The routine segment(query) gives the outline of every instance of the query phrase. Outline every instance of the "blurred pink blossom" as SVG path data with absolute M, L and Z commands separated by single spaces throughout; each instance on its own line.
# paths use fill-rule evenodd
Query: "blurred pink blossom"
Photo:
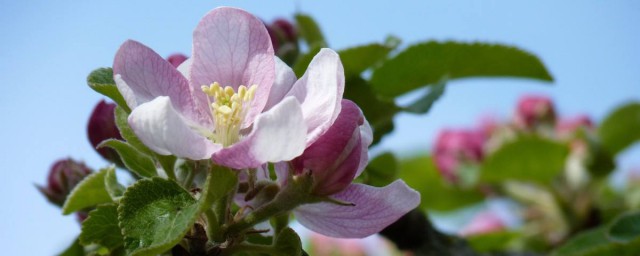
M 481 130 L 442 130 L 438 137 L 433 152 L 436 165 L 441 174 L 447 179 L 452 182 L 457 182 L 459 177 L 458 172 L 463 164 L 476 164 L 483 160 L 484 154 L 483 145 L 486 139 L 485 133 Z
M 460 232 L 460 236 L 469 236 L 483 234 L 505 230 L 506 225 L 500 217 L 495 213 L 491 211 L 485 211 L 476 215 Z
M 515 116 L 515 124 L 520 128 L 530 130 L 544 124 L 554 124 L 556 116 L 554 107 L 552 101 L 548 96 L 526 95 L 520 99 L 517 105 Z

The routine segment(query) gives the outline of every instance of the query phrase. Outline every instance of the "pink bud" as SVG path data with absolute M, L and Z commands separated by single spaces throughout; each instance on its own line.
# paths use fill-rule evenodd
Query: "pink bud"
M 476 215 L 467 226 L 463 228 L 460 232 L 460 236 L 469 236 L 489 233 L 504 230 L 506 226 L 502 219 L 496 214 L 490 211 L 486 211 Z
M 178 53 L 170 55 L 167 59 L 167 61 L 171 63 L 173 66 L 177 68 L 178 66 L 188 59 L 188 57 L 182 54 Z
M 49 172 L 46 186 L 37 186 L 40 191 L 49 199 L 49 201 L 59 206 L 62 206 L 67 196 L 81 180 L 93 171 L 83 164 L 85 163 L 77 162 L 69 158 L 69 159 L 58 160 L 58 161 L 54 163 Z
M 591 131 L 595 129 L 592 120 L 588 116 L 584 115 L 580 115 L 572 118 L 564 119 L 560 119 L 556 126 L 556 132 L 559 138 L 568 138 L 573 137 L 573 135 L 581 129 L 583 129 L 587 131 Z
M 556 117 L 553 104 L 550 98 L 543 96 L 528 95 L 521 98 L 517 105 L 515 116 L 515 124 L 521 128 L 530 130 L 542 125 L 546 124 L 550 125 L 554 123 Z
M 484 158 L 484 151 L 483 147 L 485 140 L 485 136 L 483 131 L 467 130 L 443 130 L 439 135 L 436 141 L 435 147 L 433 151 L 433 156 L 437 167 L 441 174 L 448 180 L 453 183 L 457 182 L 459 177 L 458 172 L 463 164 L 477 164 Z
M 287 20 L 282 18 L 277 18 L 279 19 L 274 20 L 270 26 L 271 27 L 278 33 L 280 33 L 281 36 L 284 40 L 289 41 L 296 41 L 297 39 L 297 33 L 296 29 L 292 23 Z
M 313 178 L 314 184 L 312 190 L 313 195 L 326 196 L 334 194 L 341 191 L 351 183 L 357 172 L 360 160 L 362 150 L 367 150 L 362 146 L 359 126 L 364 124 L 364 118 L 360 110 L 356 104 L 348 100 L 342 100 L 342 109 L 339 115 L 331 127 L 298 157 L 291 161 L 295 174 L 301 174 L 306 172 L 310 172 Z
M 101 100 L 94 109 L 90 117 L 88 125 L 88 133 L 89 141 L 95 149 L 103 141 L 109 139 L 116 139 L 123 140 L 115 123 L 115 110 L 116 104 L 112 103 L 108 103 L 103 100 Z M 96 149 L 101 156 L 107 160 L 117 164 L 122 163 L 116 151 L 110 148 L 102 147 L 104 148 Z
M 276 54 L 281 59 L 286 63 L 290 65 L 295 61 L 299 53 L 298 41 L 298 37 L 297 32 L 295 27 L 292 23 L 285 19 L 280 18 L 275 20 L 269 25 L 265 25 L 269 34 L 271 38 L 273 47 Z

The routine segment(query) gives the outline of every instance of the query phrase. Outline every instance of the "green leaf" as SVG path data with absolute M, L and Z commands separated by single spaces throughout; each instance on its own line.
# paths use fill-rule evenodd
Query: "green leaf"
M 442 211 L 447 211 L 457 209 L 475 203 L 482 201 L 485 197 L 479 191 L 456 188 L 446 183 L 438 172 L 436 167 L 433 162 L 432 158 L 428 156 L 417 156 L 410 158 L 401 160 L 399 176 L 411 187 L 421 193 L 421 208 L 426 209 Z
M 291 228 L 287 227 L 280 232 L 277 236 L 274 242 L 274 248 L 280 253 L 277 255 L 286 256 L 298 256 L 302 254 L 302 246 L 300 237 Z
M 476 251 L 481 252 L 504 251 L 508 249 L 509 244 L 520 236 L 518 233 L 509 231 L 500 231 L 483 234 L 473 235 L 465 238 L 469 243 Z
M 113 200 L 115 201 L 119 199 L 123 194 L 125 190 L 125 187 L 123 186 L 118 182 L 116 174 L 115 169 L 111 168 L 112 169 L 108 169 L 106 174 L 105 175 L 105 188 L 108 193 L 112 199 Z
M 99 206 L 94 210 L 90 212 L 88 217 L 82 224 L 82 229 L 81 234 L 79 237 L 80 244 L 87 246 L 93 244 L 95 244 L 106 247 L 110 251 L 111 251 L 123 245 L 123 237 L 120 229 L 118 225 L 118 218 L 117 205 L 113 204 L 103 205 Z
M 428 112 L 436 101 L 444 94 L 445 90 L 446 82 L 442 81 L 429 87 L 429 90 L 420 98 L 408 106 L 401 109 L 404 111 L 417 114 L 423 114 Z
M 507 143 L 502 146 L 495 152 L 486 159 L 481 168 L 480 179 L 489 182 L 499 182 L 509 180 L 531 181 L 546 184 L 562 172 L 568 152 L 568 148 L 564 145 L 547 139 L 526 136 Z
M 199 214 L 199 204 L 191 195 L 175 182 L 156 177 L 152 179 L 142 179 L 127 189 L 118 208 L 118 218 L 120 222 L 120 227 L 124 236 L 124 246 L 129 255 L 156 255 L 168 250 L 180 241 L 193 225 Z
M 568 241 L 550 254 L 553 256 L 635 256 L 640 249 L 640 244 L 637 243 L 623 244 L 614 243 L 607 239 L 606 232 L 606 227 L 602 226 L 601 227 L 582 232 L 574 236 Z
M 313 18 L 307 15 L 300 14 L 295 15 L 296 26 L 298 30 L 300 37 L 304 39 L 309 47 L 310 48 L 321 47 L 327 47 L 327 44 L 321 31 L 317 23 L 313 19 Z
M 636 102 L 632 102 L 618 108 L 608 115 L 604 120 L 599 128 L 598 133 L 601 139 L 603 146 L 613 155 L 617 154 L 631 145 L 640 139 L 640 103 Z
M 365 170 L 366 178 L 365 183 L 372 186 L 381 187 L 385 186 L 397 179 L 398 166 L 398 162 L 394 155 L 390 152 L 386 152 L 371 160 L 367 166 Z
M 118 140 L 113 139 L 109 139 L 102 142 L 98 145 L 98 149 L 105 146 L 112 148 L 117 151 L 121 158 L 125 166 L 131 171 L 142 177 L 152 177 L 157 175 L 156 167 L 154 163 L 152 158 L 145 154 L 139 151 L 132 146 L 126 142 Z
M 611 240 L 615 242 L 626 243 L 638 239 L 640 236 L 640 212 L 627 212 L 617 217 L 607 229 L 607 235 Z
M 200 201 L 201 212 L 211 207 L 211 205 L 218 201 L 229 194 L 235 187 L 238 181 L 237 174 L 233 171 L 227 168 L 215 168 L 211 170 L 205 182 L 203 194 Z
M 75 239 L 73 243 L 64 251 L 57 255 L 60 256 L 85 256 L 85 254 L 84 247 L 79 243 L 78 239 Z
M 517 48 L 503 45 L 482 43 L 436 42 L 426 42 L 411 46 L 386 62 L 381 66 L 374 70 L 371 81 L 374 88 L 381 96 L 392 98 L 426 85 L 436 83 L 446 76 L 453 79 L 476 77 L 503 77 L 526 78 L 544 81 L 553 81 L 552 77 L 538 58 L 532 54 Z
M 99 204 L 112 202 L 112 199 L 107 191 L 105 187 L 105 177 L 108 171 L 113 169 L 113 167 L 109 167 L 103 169 L 84 178 L 73 190 L 68 196 L 62 208 L 64 216 L 65 215 L 90 207 L 95 206 Z
M 87 82 L 90 88 L 99 93 L 109 98 L 114 101 L 117 105 L 121 107 L 128 113 L 131 111 L 127 105 L 123 97 L 117 88 L 113 79 L 113 72 L 112 68 L 100 68 L 91 72 L 87 78 Z
M 117 107 L 115 110 L 115 117 L 116 125 L 122 137 L 132 146 L 143 153 L 147 155 L 152 156 L 153 152 L 145 145 L 141 142 L 130 127 L 128 123 L 128 114 L 122 107 Z
M 321 47 L 311 47 L 308 52 L 303 54 L 299 55 L 296 61 L 295 60 L 295 64 L 292 68 L 297 77 L 302 77 L 306 71 L 306 70 L 308 66 L 315 56 L 321 49 Z
M 345 70 L 345 75 L 348 77 L 352 75 L 358 75 L 364 71 L 375 66 L 385 60 L 390 51 L 394 49 L 382 44 L 373 43 L 373 44 L 358 46 L 342 50 L 338 52 Z

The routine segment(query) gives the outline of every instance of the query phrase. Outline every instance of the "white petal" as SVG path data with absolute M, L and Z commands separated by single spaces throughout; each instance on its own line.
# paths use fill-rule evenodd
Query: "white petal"
M 129 124 L 135 133 L 145 145 L 159 154 L 164 155 L 174 155 L 181 157 L 195 160 L 208 159 L 215 152 L 221 148 L 221 146 L 210 141 L 193 130 L 193 125 L 188 123 L 174 108 L 169 97 L 163 96 L 142 104 L 133 110 L 128 119 Z
M 274 83 L 271 89 L 267 103 L 265 106 L 265 111 L 270 109 L 284 98 L 287 93 L 289 92 L 296 81 L 297 77 L 291 68 L 285 63 L 277 57 L 275 57 L 276 68 L 275 79 Z
M 331 126 L 340 112 L 341 108 L 341 101 L 344 89 L 344 69 L 337 53 L 329 49 L 322 49 L 313 59 L 303 77 L 295 83 L 288 95 L 296 97 L 301 104 L 305 122 L 308 130 L 307 145 L 312 143 Z

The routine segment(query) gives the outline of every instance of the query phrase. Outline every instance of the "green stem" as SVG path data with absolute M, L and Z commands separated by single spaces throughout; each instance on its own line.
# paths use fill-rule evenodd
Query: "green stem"
M 175 165 L 176 157 L 172 156 L 168 156 L 156 155 L 156 157 L 161 166 L 167 175 L 169 179 L 176 181 L 177 179 L 175 173 L 174 167 Z
M 209 209 L 205 211 L 205 215 L 207 220 L 206 232 L 208 237 L 210 241 L 216 241 L 220 242 L 222 239 L 223 241 L 220 230 L 220 225 L 217 217 L 213 210 Z
M 189 189 L 193 183 L 193 181 L 195 177 L 196 170 L 192 169 L 189 169 L 187 175 L 183 181 L 183 187 L 187 189 Z

